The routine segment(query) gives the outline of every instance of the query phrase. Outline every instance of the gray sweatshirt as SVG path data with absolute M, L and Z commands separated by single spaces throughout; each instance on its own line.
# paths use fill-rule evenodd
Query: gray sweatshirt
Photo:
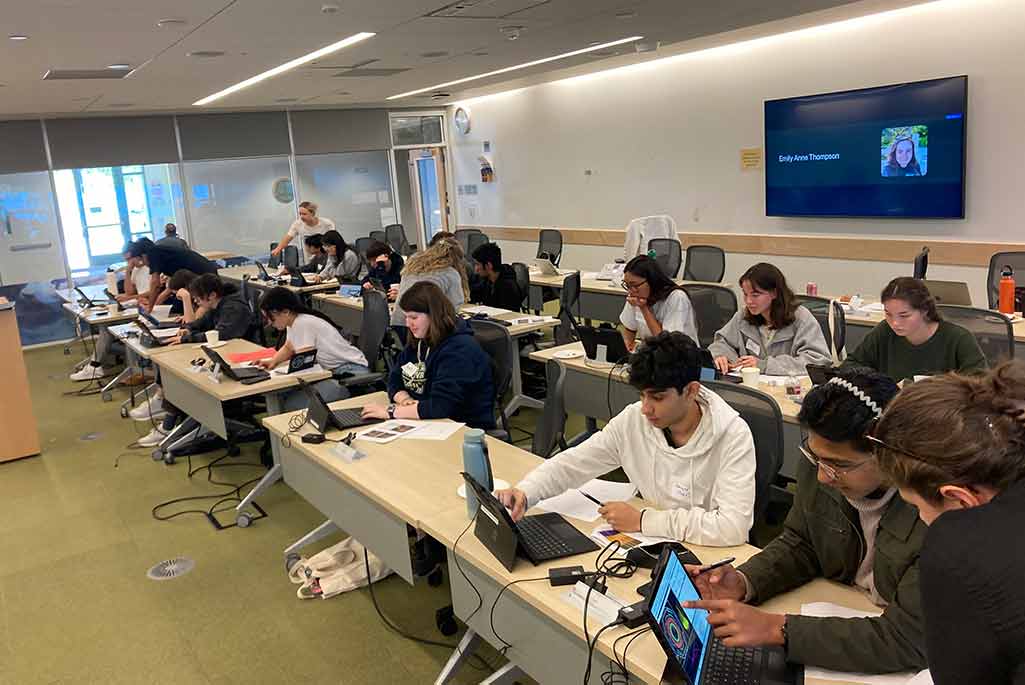
M 713 342 L 708 348 L 713 356 L 725 356 L 731 363 L 741 356 L 750 355 L 759 358 L 758 368 L 767 375 L 805 374 L 807 364 L 832 364 L 832 358 L 820 325 L 813 315 L 803 306 L 798 306 L 795 311 L 795 320 L 790 324 L 774 331 L 770 342 L 766 341 L 761 328 L 745 320 L 746 309 L 741 308 L 726 325 L 715 333 Z
M 322 279 L 328 279 L 334 277 L 340 281 L 355 282 L 361 278 L 362 262 L 356 252 L 350 249 L 345 251 L 341 264 L 338 263 L 337 257 L 328 257 L 327 261 L 323 269 L 319 273 Z
M 433 283 L 439 287 L 452 303 L 457 311 L 462 307 L 465 301 L 461 278 L 458 272 L 452 267 L 446 267 L 441 270 L 419 274 L 411 274 L 403 273 L 400 280 L 398 294 L 391 318 L 391 325 L 396 326 L 405 326 L 404 313 L 398 303 L 405 292 L 415 283 L 425 281 Z

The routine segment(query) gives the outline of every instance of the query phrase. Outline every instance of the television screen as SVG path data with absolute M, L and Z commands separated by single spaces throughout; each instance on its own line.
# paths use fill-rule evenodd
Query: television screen
M 955 77 L 765 102 L 766 212 L 768 216 L 824 216 L 914 218 L 964 218 L 965 123 L 967 99 L 967 76 Z

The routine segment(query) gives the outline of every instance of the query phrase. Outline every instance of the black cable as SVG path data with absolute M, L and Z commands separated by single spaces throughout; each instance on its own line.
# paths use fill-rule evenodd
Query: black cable
M 629 649 L 635 640 L 652 629 L 649 627 L 644 627 L 633 632 L 629 632 L 617 637 L 613 644 L 613 657 L 610 661 L 610 670 L 601 674 L 601 681 L 603 685 L 629 685 L 629 674 L 626 662 L 626 656 Z M 628 642 L 624 648 L 622 658 L 617 654 L 617 648 L 620 641 L 629 638 Z M 618 665 L 620 673 L 614 671 Z
M 206 515 L 218 513 L 215 509 L 221 503 L 227 501 L 242 501 L 241 490 L 249 485 L 259 482 L 263 478 L 260 476 L 241 484 L 229 491 L 207 495 L 176 498 L 160 503 L 152 508 L 151 514 L 157 521 L 166 521 L 182 515 L 192 513 Z M 161 516 L 156 512 L 165 507 L 182 502 L 207 500 L 217 498 L 216 502 L 207 510 L 190 509 L 181 511 L 167 516 Z
M 617 619 L 611 623 L 607 624 L 598 630 L 593 639 L 588 644 L 588 650 L 587 663 L 583 679 L 584 685 L 588 685 L 592 668 L 592 660 L 594 649 L 599 638 L 602 633 L 611 628 L 622 625 L 622 619 Z
M 457 568 L 464 580 L 471 588 L 477 596 L 477 605 L 464 622 L 468 626 L 470 621 L 482 607 L 483 603 L 483 597 L 471 581 L 461 566 L 457 550 L 458 545 L 463 536 L 475 522 L 475 518 L 471 518 L 467 525 L 456 539 L 453 545 L 452 554 Z
M 504 656 L 508 650 L 513 646 L 499 635 L 495 626 L 494 619 L 495 609 L 501 597 L 506 590 L 513 585 L 526 582 L 545 581 L 549 580 L 548 576 L 543 577 L 522 579 L 511 581 L 503 586 L 497 595 L 492 605 L 490 612 L 490 627 L 493 634 L 503 643 L 503 647 L 498 651 Z

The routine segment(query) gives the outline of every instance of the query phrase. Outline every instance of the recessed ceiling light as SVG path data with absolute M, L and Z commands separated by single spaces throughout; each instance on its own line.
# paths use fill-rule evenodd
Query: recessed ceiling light
M 250 86 L 337 51 L 349 46 L 373 37 L 376 33 L 368 32 L 361 32 L 346 38 L 268 70 L 197 101 L 192 104 L 196 106 L 202 106 Z
M 622 44 L 640 40 L 644 36 L 632 36 L 627 38 L 588 47 L 561 54 L 524 63 L 464 78 L 438 84 L 388 97 L 387 100 L 397 99 L 437 89 L 481 79 L 514 71 L 599 50 Z
M 637 16 L 637 12 L 632 9 L 626 9 L 615 12 L 615 17 L 622 20 L 629 19 L 633 18 Z
M 7 37 L 11 40 L 18 41 L 23 41 L 29 39 L 29 35 L 19 34 L 12 34 Z
M 186 56 L 196 58 L 215 58 L 223 56 L 227 53 L 223 51 L 217 50 L 198 50 L 194 51 L 186 52 Z
M 108 65 L 107 69 L 118 70 L 127 70 L 132 68 L 130 64 L 124 63 L 116 63 Z
M 187 21 L 183 19 L 168 18 L 159 20 L 155 25 L 159 28 L 167 28 L 181 26 L 187 24 Z
M 122 108 L 133 107 L 136 103 L 111 103 L 107 105 L 110 108 Z
M 289 98 L 276 98 L 274 101 L 278 103 L 291 103 L 298 102 L 299 98 L 291 97 Z
M 420 56 L 424 58 L 432 58 L 443 57 L 449 55 L 449 51 L 439 50 L 437 51 L 431 51 L 420 53 Z
M 334 94 L 341 96 L 346 96 L 351 95 L 351 92 L 347 91 L 338 91 Z

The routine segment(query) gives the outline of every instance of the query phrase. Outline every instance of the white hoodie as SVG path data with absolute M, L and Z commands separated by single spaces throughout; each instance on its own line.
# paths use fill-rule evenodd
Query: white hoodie
M 646 499 L 655 506 L 645 509 L 641 532 L 646 535 L 670 538 L 701 545 L 728 546 L 743 544 L 753 523 L 756 460 L 753 440 L 749 427 L 736 411 L 714 392 L 702 387 L 697 399 L 703 413 L 699 424 L 686 445 L 675 449 L 670 447 L 662 430 L 652 425 L 642 414 L 640 402 L 628 406 L 599 432 L 580 445 L 555 455 L 529 473 L 517 486 L 527 495 L 529 505 L 583 484 L 620 466 Z

